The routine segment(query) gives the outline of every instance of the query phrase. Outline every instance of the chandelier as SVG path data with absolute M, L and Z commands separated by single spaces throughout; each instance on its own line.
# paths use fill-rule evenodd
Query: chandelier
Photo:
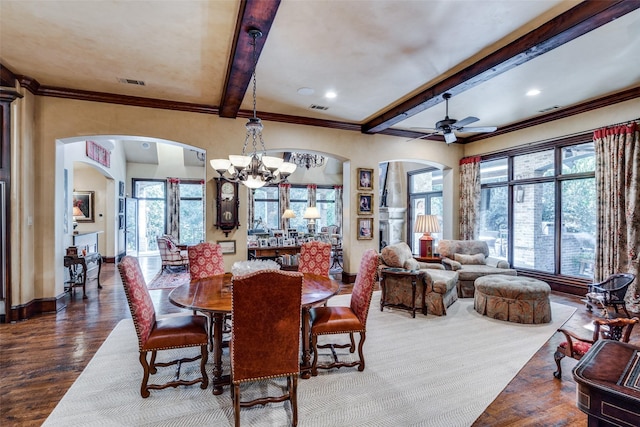
M 320 155 L 315 154 L 303 153 L 297 153 L 295 152 L 290 155 L 289 161 L 300 167 L 304 167 L 307 169 L 314 167 L 320 167 L 324 165 L 325 161 L 325 157 Z
M 260 119 L 256 115 L 256 68 L 257 64 L 256 49 L 256 39 L 262 36 L 262 32 L 257 29 L 249 29 L 248 34 L 253 38 L 253 71 L 252 75 L 253 83 L 253 116 L 248 121 L 245 126 L 247 130 L 241 155 L 229 155 L 229 159 L 212 159 L 209 164 L 217 171 L 221 178 L 233 182 L 240 182 L 249 188 L 260 188 L 267 184 L 272 184 L 286 181 L 287 177 L 296 170 L 295 163 L 284 162 L 282 158 L 267 156 L 262 134 L 263 126 Z M 252 143 L 252 152 L 247 155 L 247 146 L 250 139 Z M 260 151 L 258 151 L 258 140 L 260 144 Z

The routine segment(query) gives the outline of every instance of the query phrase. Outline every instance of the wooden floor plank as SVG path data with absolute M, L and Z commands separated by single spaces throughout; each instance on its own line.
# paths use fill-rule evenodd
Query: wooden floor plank
M 83 300 L 81 292 L 66 296 L 68 308 L 58 313 L 49 313 L 16 324 L 0 324 L 0 370 L 2 377 L 0 384 L 0 426 L 39 426 L 51 412 L 119 321 L 130 316 L 119 276 L 114 264 L 104 264 L 101 276 L 102 290 L 97 290 L 95 281 L 90 281 L 87 286 L 88 299 Z M 533 357 L 478 419 L 473 426 L 586 426 L 586 416 L 575 407 L 575 383 L 570 374 L 575 361 L 563 359 L 564 376 L 561 382 L 552 377 L 555 367 L 552 354 L 563 337 L 556 333 Z M 579 298 L 553 292 L 552 301 L 577 307 L 577 312 L 564 326 L 584 336 L 591 334 L 583 326 L 590 324 L 595 316 L 585 310 Z M 153 290 L 152 297 L 158 313 L 169 313 L 182 311 L 167 301 L 168 290 Z M 149 280 L 161 269 L 157 258 L 141 258 L 145 278 Z M 633 334 L 631 342 L 640 345 L 640 327 Z M 345 285 L 341 293 L 350 293 L 351 285 Z

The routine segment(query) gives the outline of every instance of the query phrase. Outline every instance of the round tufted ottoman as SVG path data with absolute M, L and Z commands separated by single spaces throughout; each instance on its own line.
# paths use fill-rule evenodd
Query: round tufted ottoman
M 549 323 L 552 318 L 549 298 L 550 286 L 545 282 L 532 278 L 497 274 L 493 275 L 482 276 L 475 280 L 474 308 L 478 313 L 495 319 L 528 324 Z

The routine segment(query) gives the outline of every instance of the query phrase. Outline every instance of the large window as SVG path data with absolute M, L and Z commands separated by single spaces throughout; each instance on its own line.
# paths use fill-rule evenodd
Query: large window
M 409 201 L 410 211 L 408 216 L 409 220 L 407 233 L 410 237 L 412 250 L 414 254 L 419 254 L 419 239 L 423 233 L 413 233 L 414 225 L 418 215 L 437 215 L 441 231 L 442 229 L 442 217 L 443 213 L 442 192 L 443 185 L 442 178 L 442 171 L 431 168 L 408 172 L 409 192 Z M 434 240 L 433 245 L 437 248 L 437 241 L 441 238 L 442 232 L 438 233 L 430 233 Z
M 180 243 L 185 244 L 196 244 L 204 240 L 204 215 L 203 192 L 203 184 L 199 181 L 181 181 L 179 185 L 180 193 Z
M 480 239 L 487 241 L 492 255 L 509 260 L 513 267 L 549 273 L 588 278 L 592 278 L 594 254 L 596 222 L 595 215 L 595 160 L 593 142 L 586 136 L 559 141 L 538 149 L 493 155 L 482 162 L 480 167 L 481 181 Z
M 165 234 L 166 214 L 166 181 L 162 180 L 133 180 L 134 197 L 138 199 L 138 216 L 137 220 L 138 238 L 138 245 L 139 253 L 142 254 L 150 252 L 155 254 L 158 250 L 156 237 Z
M 254 220 L 253 229 L 279 229 L 280 224 L 278 186 L 265 186 L 255 190 L 254 195 Z

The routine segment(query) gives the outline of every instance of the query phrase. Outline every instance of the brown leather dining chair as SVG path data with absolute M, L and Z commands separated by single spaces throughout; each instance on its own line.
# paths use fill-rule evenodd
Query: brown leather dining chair
M 234 408 L 235 425 L 240 426 L 240 408 L 277 402 L 290 401 L 292 417 L 291 425 L 297 426 L 297 381 L 300 370 L 300 347 L 301 309 L 303 278 L 303 273 L 272 270 L 263 270 L 234 278 L 232 288 L 232 330 L 230 350 L 232 393 Z M 266 396 L 247 401 L 240 401 L 240 384 L 281 377 L 287 377 L 286 390 L 281 396 Z
M 139 350 L 140 354 L 139 360 L 143 368 L 143 377 L 141 387 L 141 395 L 144 399 L 150 395 L 149 390 L 154 390 L 201 383 L 201 389 L 206 389 L 208 385 L 208 378 L 205 367 L 208 357 L 207 345 L 208 339 L 205 317 L 191 315 L 170 317 L 157 319 L 154 307 L 137 258 L 129 256 L 124 256 L 118 265 L 119 270 L 138 339 Z M 157 351 L 186 347 L 200 347 L 200 354 L 190 358 L 183 358 L 165 362 L 156 362 Z M 149 375 L 157 372 L 157 367 L 164 367 L 178 364 L 178 368 L 175 380 L 162 384 L 148 384 Z M 201 377 L 190 380 L 179 380 L 180 367 L 182 363 L 191 362 L 200 360 Z M 147 359 L 147 352 L 151 352 L 150 362 Z
M 363 371 L 365 367 L 363 348 L 366 336 L 366 324 L 374 286 L 377 277 L 378 255 L 375 250 L 371 249 L 364 253 L 352 292 L 349 307 L 333 306 L 315 307 L 310 310 L 311 326 L 311 343 L 314 356 L 311 371 L 313 376 L 318 375 L 318 368 L 326 369 L 358 366 L 358 371 Z M 338 360 L 334 348 L 348 348 L 352 354 L 355 350 L 354 332 L 360 334 L 358 349 L 359 360 L 351 362 L 343 362 Z M 328 344 L 318 345 L 318 335 L 349 334 L 350 344 Z M 334 359 L 333 363 L 318 365 L 318 348 L 331 348 Z
M 639 322 L 639 318 L 635 317 L 631 319 L 624 318 L 606 319 L 598 319 L 594 320 L 594 331 L 591 338 L 582 338 L 568 330 L 564 329 L 557 330 L 565 335 L 566 340 L 559 345 L 553 356 L 557 366 L 557 371 L 553 373 L 555 378 L 560 379 L 562 374 L 561 365 L 561 360 L 566 356 L 578 360 L 582 358 L 598 339 L 608 339 L 628 343 L 632 330 L 635 324 Z

